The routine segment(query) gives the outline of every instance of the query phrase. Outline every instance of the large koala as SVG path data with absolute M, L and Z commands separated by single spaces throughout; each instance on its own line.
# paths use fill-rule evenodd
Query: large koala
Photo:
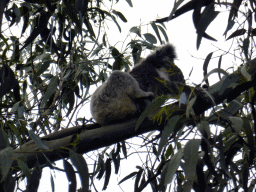
M 138 82 L 140 87 L 144 91 L 151 91 L 155 93 L 155 96 L 166 95 L 173 97 L 177 97 L 180 92 L 180 89 L 185 83 L 184 77 L 182 71 L 174 64 L 174 60 L 176 57 L 175 48 L 170 44 L 168 44 L 158 49 L 137 64 L 135 66 L 130 73 Z
M 131 117 L 137 114 L 139 111 L 138 105 L 139 101 L 143 101 L 143 98 L 152 100 L 155 95 L 151 92 L 146 92 L 140 89 L 138 82 L 129 74 L 124 72 L 118 71 L 114 71 L 110 76 L 107 81 L 100 86 L 93 94 L 91 98 L 91 104 L 90 102 L 91 111 L 92 115 L 96 122 L 102 125 L 106 125 L 115 122 Z
M 101 85 L 93 94 L 91 100 L 91 113 L 96 122 L 102 125 L 105 125 L 120 121 L 137 114 L 143 111 L 146 107 L 149 101 L 160 95 L 168 95 L 175 98 L 180 92 L 180 87 L 184 85 L 185 82 L 182 71 L 174 64 L 174 60 L 176 57 L 174 46 L 167 44 L 154 52 L 137 64 L 135 66 L 130 73 L 127 73 L 119 71 L 114 71 L 106 82 Z

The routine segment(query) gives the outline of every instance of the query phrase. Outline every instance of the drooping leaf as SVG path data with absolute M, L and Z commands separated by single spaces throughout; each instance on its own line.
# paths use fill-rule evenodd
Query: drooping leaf
M 130 0 L 126 0 L 130 7 L 133 7 L 132 1 Z
M 186 182 L 185 185 L 186 191 L 190 191 L 192 187 L 193 183 L 196 179 L 196 167 L 198 160 L 198 152 L 199 146 L 201 141 L 198 139 L 193 139 L 189 141 L 188 141 L 185 147 L 184 148 L 184 158 L 185 162 L 183 166 L 185 173 Z
M 160 43 L 162 43 L 161 37 L 157 26 L 154 22 L 151 22 L 151 26 L 156 34 L 158 38 Z
M 143 171 L 143 169 L 140 169 L 137 173 L 135 181 L 134 190 L 135 191 L 137 191 L 139 187 L 139 182 L 141 178 Z
M 57 88 L 58 84 L 58 78 L 59 77 L 55 76 L 53 77 L 52 77 L 48 86 L 45 94 L 43 98 L 42 102 L 41 104 L 43 109 L 45 107 L 46 103 L 54 93 L 56 93 Z
M 149 33 L 144 33 L 146 34 L 143 34 L 147 41 L 153 44 L 156 44 L 157 42 L 157 40 L 154 35 L 153 35 Z
M 219 12 L 215 11 L 214 8 L 214 4 L 210 4 L 205 8 L 203 12 L 196 28 L 197 28 L 197 35 L 198 33 L 197 40 L 197 48 L 198 50 L 201 43 L 202 38 L 204 35 L 206 30 L 209 25 L 217 16 Z
M 242 49 L 243 47 L 243 52 L 247 61 L 249 61 L 249 53 L 248 55 L 249 48 L 250 40 L 248 37 L 244 39 L 243 41 L 243 45 Z
M 164 37 L 166 42 L 169 42 L 169 39 L 165 29 L 161 26 L 159 25 L 156 26 L 159 28 L 162 33 Z
M 201 121 L 197 126 L 198 130 L 200 131 L 204 138 L 205 137 L 207 139 L 209 139 L 211 136 L 210 127 L 208 121 Z
M 4 179 L 8 174 L 12 164 L 13 160 L 13 154 L 14 156 L 13 149 L 11 147 L 7 147 L 3 149 L 0 152 L 0 158 L 1 172 L 2 174 L 1 183 Z
M 168 99 L 168 97 L 160 96 L 162 97 L 157 97 L 143 112 L 140 116 L 136 123 L 135 128 L 136 131 L 138 129 L 140 125 L 147 116 L 152 113 L 156 111 L 159 107 L 165 103 L 166 99 Z
M 172 156 L 170 160 L 164 167 L 161 173 L 161 184 L 162 186 L 166 186 L 167 184 L 171 183 L 174 175 L 176 171 L 180 165 L 182 156 L 183 156 L 184 150 L 182 147 L 177 153 Z
M 9 145 L 8 138 L 7 134 L 6 133 L 2 127 L 0 127 L 0 150 L 4 149 L 5 148 Z
M 135 174 L 136 176 L 138 172 L 133 172 L 131 173 L 122 179 L 118 184 L 119 185 L 125 181 L 135 176 Z
M 141 29 L 138 27 L 132 27 L 129 31 L 133 33 L 136 33 L 140 38 L 141 36 Z
M 203 67 L 203 72 L 204 78 L 207 74 L 207 69 L 212 56 L 213 52 L 212 52 L 208 54 L 204 62 Z M 205 81 L 208 86 L 209 84 L 208 79 L 205 80 Z
M 122 144 L 121 147 L 124 157 L 127 159 L 127 152 L 126 148 L 125 141 L 121 141 Z
M 127 21 L 127 20 L 124 15 L 120 12 L 115 10 L 113 10 L 113 13 L 119 17 L 122 21 L 126 23 Z
M 121 33 L 121 28 L 116 19 L 115 16 L 112 15 L 111 17 L 114 22 L 118 28 L 120 33 Z
M 22 160 L 24 159 L 17 159 L 18 165 L 24 174 L 25 176 L 30 177 L 31 175 L 30 169 L 29 169 L 27 164 L 25 164 L 27 163 Z
M 235 37 L 240 36 L 246 33 L 246 29 L 239 29 L 237 30 L 230 35 L 227 39 L 228 40 Z
M 168 121 L 165 127 L 164 126 L 164 131 L 162 133 L 160 141 L 158 147 L 158 151 L 157 156 L 159 156 L 168 139 L 170 136 L 174 131 L 174 129 L 179 119 L 179 116 L 177 115 L 175 116 L 174 116 L 170 119 Z
M 76 153 L 71 150 L 70 151 L 70 158 L 72 163 L 76 168 L 79 174 L 82 186 L 82 192 L 89 192 L 89 176 L 87 164 L 85 160 L 82 155 Z
M 32 173 L 30 178 L 29 176 L 28 179 L 28 183 L 26 189 L 26 191 L 32 192 L 36 192 L 38 191 L 39 183 L 41 178 L 42 172 L 41 168 L 38 162 L 37 161 L 35 168 Z
M 50 174 L 50 179 L 52 192 L 56 191 L 55 190 L 54 180 L 52 174 Z
M 218 62 L 218 69 L 221 69 L 221 67 L 222 55 L 221 55 Z M 219 79 L 221 79 L 221 77 L 220 72 L 218 73 Z
M 95 38 L 96 36 L 94 32 L 93 28 L 90 22 L 88 17 L 85 17 L 84 20 L 84 24 L 86 25 L 87 29 L 89 32 L 91 36 L 91 37 Z
M 40 148 L 45 150 L 49 150 L 48 146 L 41 140 L 39 136 L 34 133 L 33 130 L 29 130 L 29 134 L 31 138 Z
M 100 170 L 96 178 L 100 180 L 102 177 L 106 169 L 106 167 L 102 156 L 100 155 L 99 155 L 98 160 L 98 164 L 97 168 L 98 166 L 97 170 L 100 169 Z
M 105 179 L 104 183 L 103 190 L 106 190 L 108 185 L 111 174 L 111 159 L 109 159 L 111 158 L 107 159 L 105 166 L 106 165 Z
M 47 27 L 48 21 L 51 15 L 49 12 L 46 12 L 42 10 L 40 13 L 40 15 L 37 19 L 39 20 L 36 24 L 33 30 L 30 35 L 26 40 L 24 43 L 23 47 L 20 50 L 20 51 L 24 49 L 26 47 L 31 43 L 32 43 L 37 36 L 42 33 L 43 30 Z
M 231 9 L 229 13 L 230 13 L 229 16 L 228 21 L 229 21 L 235 18 L 236 16 L 237 18 L 237 13 L 242 2 L 242 0 L 234 0 L 232 6 L 231 4 Z
M 69 185 L 69 192 L 75 192 L 76 190 L 77 183 L 76 182 L 76 177 L 75 172 L 72 165 L 67 161 L 64 158 L 63 160 L 63 164 L 64 170 L 65 170 Z
M 223 35 L 226 36 L 228 31 L 232 29 L 235 23 L 234 20 L 230 20 L 228 23 L 227 27 Z
M 239 78 L 237 74 L 231 74 L 227 76 L 224 80 L 220 88 L 218 93 L 220 94 L 218 95 L 222 95 L 228 87 L 236 85 L 239 81 Z

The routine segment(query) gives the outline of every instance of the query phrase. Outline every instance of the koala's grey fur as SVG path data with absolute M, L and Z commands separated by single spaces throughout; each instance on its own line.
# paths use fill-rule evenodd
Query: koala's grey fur
M 148 56 L 148 57 L 137 64 L 135 66 L 130 73 L 127 73 L 119 71 L 114 71 L 106 82 L 101 85 L 93 94 L 91 100 L 91 114 L 98 124 L 104 125 L 123 120 L 130 116 L 134 116 L 136 113 L 141 112 L 146 108 L 148 102 L 159 95 L 168 95 L 173 97 L 178 95 L 180 92 L 180 88 L 185 82 L 183 74 L 179 68 L 173 63 L 176 56 L 174 47 L 168 43 Z
M 110 124 L 113 122 L 117 122 L 118 120 L 122 120 L 134 115 L 138 112 L 138 108 L 136 100 L 144 98 L 153 98 L 154 94 L 151 92 L 146 92 L 141 90 L 137 81 L 129 74 L 124 72 L 118 71 L 114 71 L 110 76 L 107 81 L 100 86 L 94 93 L 91 98 L 91 112 L 93 117 L 98 124 L 105 125 Z
M 176 57 L 175 48 L 170 44 L 168 44 L 158 49 L 137 64 L 135 66 L 130 73 L 138 82 L 140 87 L 144 91 L 151 91 L 155 93 L 155 96 L 166 95 L 173 97 L 178 95 L 180 92 L 180 87 L 184 85 L 185 83 L 184 77 L 182 71 L 174 64 L 174 60 Z

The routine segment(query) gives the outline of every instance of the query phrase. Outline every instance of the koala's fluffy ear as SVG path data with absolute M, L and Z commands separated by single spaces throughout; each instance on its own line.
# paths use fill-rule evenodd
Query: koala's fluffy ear
M 164 46 L 157 50 L 156 49 L 156 54 L 158 58 L 161 57 L 159 58 L 163 58 L 167 57 L 172 60 L 174 60 L 176 58 L 176 54 L 174 46 L 170 44 L 168 44 Z

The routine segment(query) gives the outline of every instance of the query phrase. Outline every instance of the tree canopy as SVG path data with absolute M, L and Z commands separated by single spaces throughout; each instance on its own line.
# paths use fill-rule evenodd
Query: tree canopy
M 124 160 L 129 161 L 135 153 L 143 156 L 143 162 L 138 164 L 128 175 L 119 179 L 120 185 L 134 178 L 134 192 L 150 190 L 154 192 L 171 190 L 176 191 L 253 191 L 256 186 L 255 164 L 256 146 L 255 75 L 256 67 L 254 37 L 256 33 L 255 23 L 256 19 L 256 3 L 252 0 L 215 1 L 209 0 L 173 1 L 174 5 L 167 17 L 157 19 L 145 25 L 133 26 L 130 30 L 127 38 L 122 40 L 122 49 L 110 41 L 107 27 L 108 23 L 114 23 L 120 33 L 127 20 L 121 10 L 116 10 L 114 5 L 121 2 L 110 0 L 1 0 L 0 5 L 0 91 L 0 107 L 1 111 L 0 126 L 0 191 L 21 191 L 34 192 L 38 190 L 43 169 L 48 168 L 65 172 L 68 183 L 68 191 L 97 191 L 106 190 L 114 174 L 118 174 Z M 214 33 L 206 30 L 222 11 L 229 12 L 226 29 L 223 33 L 227 41 L 234 41 L 230 49 L 219 54 L 212 52 L 206 57 L 203 66 L 204 82 L 206 86 L 198 85 L 189 85 L 191 89 L 190 97 L 186 99 L 181 94 L 179 98 L 166 103 L 169 98 L 159 96 L 139 117 L 115 124 L 102 127 L 91 119 L 85 119 L 83 110 L 90 100 L 91 88 L 104 82 L 113 70 L 129 71 L 132 66 L 139 61 L 143 52 L 147 50 L 153 50 L 158 46 L 169 41 L 165 24 L 192 10 L 192 20 L 197 33 L 196 46 L 199 50 L 204 38 L 215 42 Z M 228 53 L 234 56 L 237 62 L 231 69 L 225 69 L 222 60 Z M 209 64 L 213 57 L 218 58 L 218 67 L 209 71 Z M 214 85 L 210 85 L 208 79 L 213 74 L 217 74 L 219 78 Z M 129 138 L 141 138 L 141 143 L 130 143 Z M 95 186 L 95 179 L 103 181 L 101 186 Z M 126 0 L 126 6 L 133 7 L 132 0 Z M 58 160 L 62 160 L 63 168 L 54 164 Z M 52 192 L 55 188 L 54 178 L 51 177 Z M 152 29 L 145 33 L 141 31 L 143 27 Z M 89 158 L 83 155 L 91 152 L 95 154 Z M 76 187 L 80 177 L 81 188 Z M 20 185 L 26 179 L 25 186 Z M 132 145 L 139 145 L 139 150 Z

